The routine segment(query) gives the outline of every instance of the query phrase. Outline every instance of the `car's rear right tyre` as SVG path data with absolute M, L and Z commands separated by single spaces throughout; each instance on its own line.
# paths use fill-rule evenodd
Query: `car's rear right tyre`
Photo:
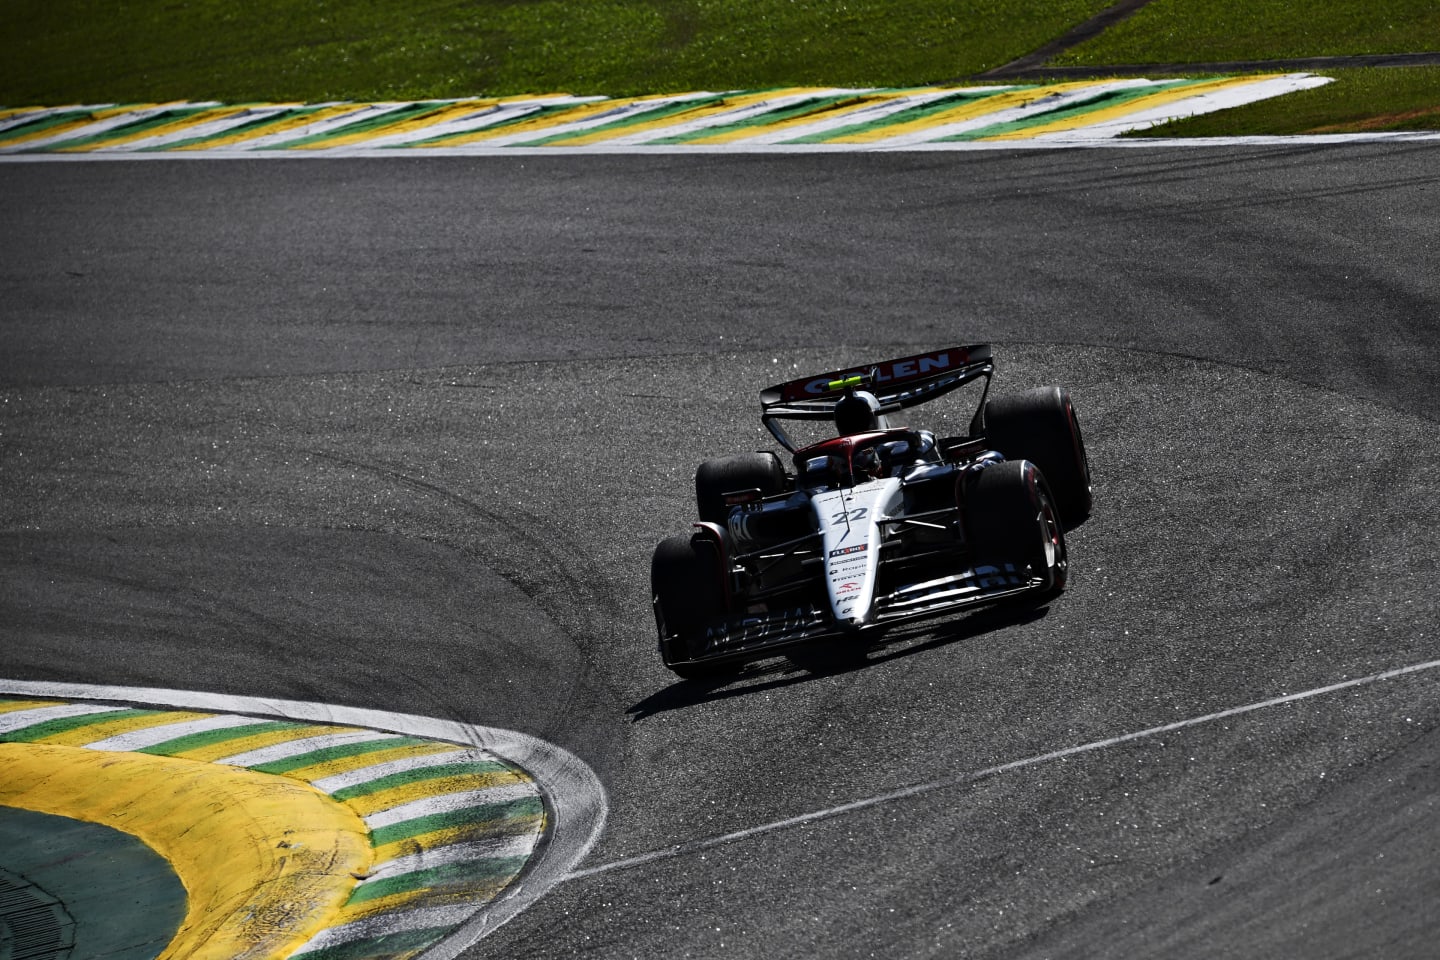
M 714 542 L 701 536 L 672 536 L 661 542 L 653 554 L 651 572 L 652 595 L 660 641 L 661 658 L 666 667 L 685 680 L 733 674 L 738 668 L 729 664 L 711 664 L 691 662 L 703 649 L 706 628 L 724 617 L 726 610 L 724 583 L 719 552 Z
M 1065 528 L 1072 529 L 1089 517 L 1093 503 L 1090 471 L 1082 434 L 1068 391 L 1055 385 L 991 399 L 983 407 L 983 430 L 991 445 L 1009 460 L 1029 460 L 1037 465 L 1048 482 Z

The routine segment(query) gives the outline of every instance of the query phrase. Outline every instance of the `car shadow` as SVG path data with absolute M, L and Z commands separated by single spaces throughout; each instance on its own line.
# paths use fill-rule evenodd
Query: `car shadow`
M 709 679 L 678 680 L 626 709 L 634 724 L 654 715 L 708 703 L 757 694 L 819 679 L 854 672 L 882 663 L 920 654 L 960 642 L 974 639 L 1000 629 L 1037 622 L 1048 614 L 1048 605 L 1034 606 L 998 606 L 966 614 L 948 621 L 893 629 L 877 642 L 850 649 L 808 651 L 790 656 L 781 655 L 746 667 L 738 675 Z

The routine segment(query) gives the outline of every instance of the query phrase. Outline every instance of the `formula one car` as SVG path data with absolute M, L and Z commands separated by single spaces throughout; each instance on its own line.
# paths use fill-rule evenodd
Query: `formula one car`
M 971 344 L 785 382 L 761 391 L 761 421 L 791 456 L 790 466 L 769 450 L 702 462 L 694 478 L 699 519 L 690 533 L 660 542 L 652 559 L 652 595 L 662 661 L 682 679 L 731 674 L 748 661 L 831 646 L 864 644 L 894 624 L 947 614 L 966 607 L 1023 599 L 1043 602 L 1065 589 L 1067 572 L 1065 533 L 1088 517 L 1092 502 L 1090 473 L 1080 429 L 1068 392 L 1055 386 L 990 399 L 993 364 L 990 346 Z M 969 384 L 979 384 L 979 402 L 964 435 L 947 436 L 891 424 L 893 415 Z M 799 447 L 781 424 L 806 420 L 839 434 Z

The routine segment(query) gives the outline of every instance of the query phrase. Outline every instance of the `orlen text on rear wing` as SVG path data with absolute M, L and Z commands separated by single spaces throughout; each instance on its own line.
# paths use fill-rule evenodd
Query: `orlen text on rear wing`
M 784 419 L 799 420 L 821 420 L 833 417 L 835 403 L 858 382 L 880 402 L 882 413 L 891 412 L 931 400 L 983 376 L 986 384 L 979 403 L 983 406 L 993 372 L 991 348 L 987 343 L 949 348 L 811 376 L 772 386 L 761 391 L 762 423 L 787 450 L 795 451 L 795 444 L 776 421 Z

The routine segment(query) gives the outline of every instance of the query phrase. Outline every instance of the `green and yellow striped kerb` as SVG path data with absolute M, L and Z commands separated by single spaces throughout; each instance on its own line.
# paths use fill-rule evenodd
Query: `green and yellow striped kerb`
M 136 836 L 169 861 L 189 893 L 185 919 L 163 958 L 360 958 L 414 956 L 433 945 L 515 882 L 547 830 L 544 795 L 525 770 L 473 746 L 356 727 L 188 710 L 151 709 L 118 703 L 0 698 L 0 804 L 102 824 Z
M 700 151 L 944 148 L 969 143 L 1049 143 L 1111 138 L 1173 119 L 1238 105 L 1326 83 L 1328 79 L 1307 74 L 1268 74 L 1204 79 L 1124 79 L 1029 85 L 899 88 L 800 87 L 753 91 L 703 92 L 616 99 L 559 95 L 379 103 L 269 104 L 169 103 L 0 109 L 0 154 L 94 155 L 289 152 L 297 155 L 366 152 L 491 152 L 520 149 L 607 151 L 695 149 Z

